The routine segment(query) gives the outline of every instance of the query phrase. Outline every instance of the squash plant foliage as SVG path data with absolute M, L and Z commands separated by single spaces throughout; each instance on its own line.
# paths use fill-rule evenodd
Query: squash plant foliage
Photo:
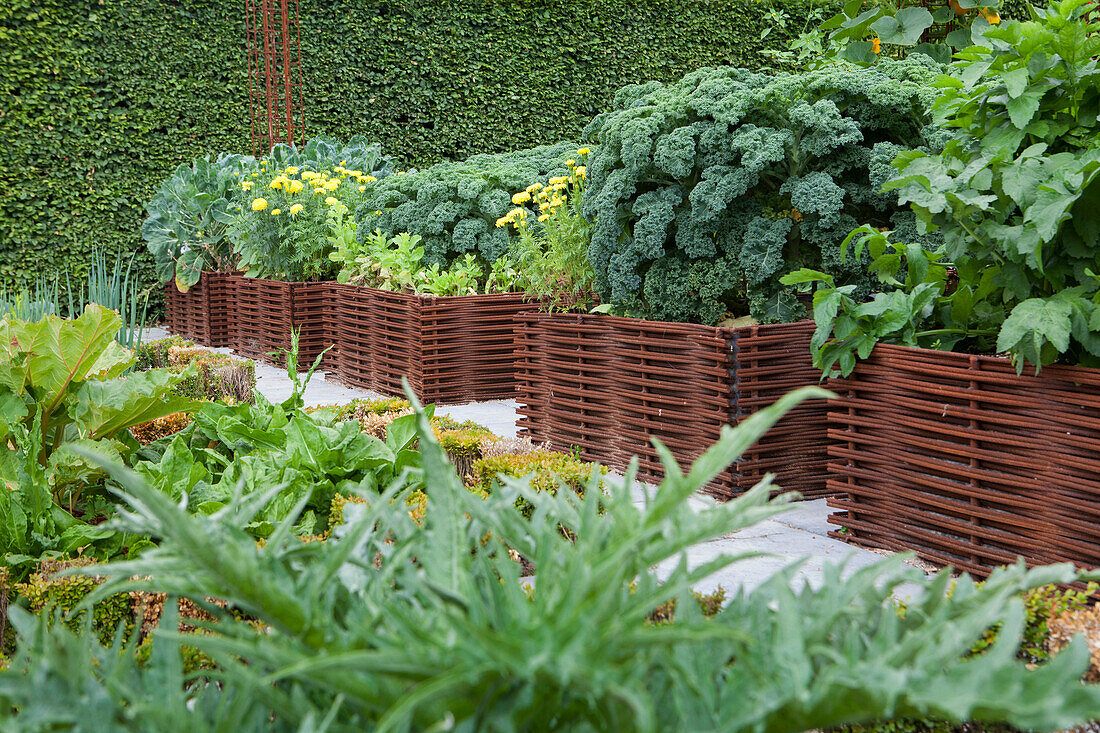
M 809 72 L 762 75 L 738 68 L 701 69 L 668 86 L 655 82 L 623 88 L 616 96 L 616 110 L 597 116 L 585 132 L 600 144 L 589 160 L 584 212 L 594 224 L 590 255 L 601 300 L 632 313 L 665 320 L 713 323 L 747 309 L 761 321 L 788 321 L 802 316 L 794 290 L 780 285 L 779 276 L 802 265 L 823 268 L 845 281 L 866 282 L 857 263 L 841 263 L 836 246 L 853 227 L 865 221 L 915 233 L 910 212 L 897 213 L 896 195 L 879 190 L 893 172 L 889 164 L 902 151 L 937 144 L 928 110 L 936 93 L 930 85 L 942 68 L 922 54 L 900 61 L 884 60 L 869 70 L 836 65 Z
M 950 75 L 938 80 L 937 118 L 954 133 L 938 156 L 912 150 L 898 155 L 896 178 L 885 184 L 915 211 L 923 228 L 943 234 L 944 248 L 926 264 L 919 261 L 925 256 L 882 242 L 879 232 L 865 232 L 884 258 L 876 267 L 889 287 L 901 291 L 877 295 L 872 303 L 860 305 L 852 292 L 840 293 L 831 282 L 815 298 L 819 331 L 815 343 L 823 369 L 840 360 L 843 374 L 854 368 L 854 352 L 866 357 L 876 340 L 889 339 L 903 344 L 1011 353 L 1018 372 L 1029 362 L 1037 369 L 1056 360 L 1089 365 L 1100 364 L 1100 150 L 1100 71 L 1095 58 L 1100 54 L 1100 27 L 1085 17 L 1087 0 L 1065 0 L 1034 11 L 1034 20 L 987 30 L 981 42 L 959 53 Z M 958 271 L 958 286 L 948 294 L 943 267 L 951 265 Z M 792 282 L 819 279 L 813 272 L 792 274 Z M 920 272 L 895 281 L 900 265 Z
M 1064 727 L 1100 714 L 1100 688 L 1078 684 L 1089 654 L 1081 638 L 1047 664 L 1030 671 L 1016 655 L 1025 622 L 1021 590 L 1076 576 L 1068 565 L 1028 570 L 1021 565 L 997 572 L 981 587 L 943 572 L 931 578 L 893 558 L 850 574 L 831 568 L 817 588 L 792 588 L 789 568 L 707 620 L 691 597 L 691 585 L 741 557 L 721 557 L 690 570 L 684 552 L 693 545 L 745 527 L 782 511 L 789 497 L 769 501 L 770 479 L 729 503 L 693 508 L 695 494 L 800 400 L 830 393 L 807 387 L 730 429 L 684 474 L 662 446 L 666 475 L 655 495 L 639 507 L 632 493 L 633 467 L 622 483 L 593 472 L 583 498 L 571 491 L 535 492 L 527 479 L 508 478 L 484 500 L 465 488 L 437 442 L 425 412 L 415 414 L 428 500 L 421 525 L 410 517 L 403 499 L 411 488 L 399 479 L 367 504 L 350 504 L 329 541 L 302 544 L 284 521 L 262 546 L 240 528 L 263 507 L 264 495 L 237 500 L 212 517 L 196 516 L 122 467 L 110 467 L 129 506 L 120 526 L 163 539 L 136 560 L 90 569 L 110 577 L 97 596 L 134 586 L 192 598 L 217 616 L 200 634 L 177 635 L 171 613 L 154 638 L 152 663 L 143 669 L 134 664 L 132 650 L 103 650 L 89 633 L 78 637 L 59 623 L 51 629 L 15 608 L 19 651 L 0 675 L 0 722 L 77 730 L 121 730 L 347 731 L 362 730 L 706 730 L 794 732 L 898 716 L 1008 722 L 1026 729 Z M 216 662 L 218 669 L 187 677 L 181 669 L 181 645 L 193 646 Z M 672 624 L 648 625 L 647 616 L 671 598 L 678 601 Z M 920 587 L 902 615 L 890 598 L 903 581 Z M 508 547 L 532 561 L 537 580 L 526 588 Z M 984 654 L 967 656 L 975 642 L 1000 623 L 999 639 Z M 671 571 L 661 584 L 651 568 L 670 559 Z M 514 510 L 519 498 L 533 506 L 529 520 Z

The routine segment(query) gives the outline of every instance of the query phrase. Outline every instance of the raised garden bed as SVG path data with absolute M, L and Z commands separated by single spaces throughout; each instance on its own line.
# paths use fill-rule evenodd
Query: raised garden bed
M 1013 562 L 1020 556 L 1035 564 L 1069 560 L 1088 567 L 1100 564 L 1100 370 L 1056 366 L 1044 368 L 1039 376 L 1018 376 L 1007 359 L 879 344 L 847 379 L 835 381 L 831 387 L 841 395 L 829 408 L 829 488 L 837 494 L 829 504 L 839 510 L 828 520 L 844 529 L 834 535 L 863 546 L 915 551 L 924 558 L 984 576 L 995 566 Z
M 694 460 L 719 437 L 721 426 L 736 423 L 795 387 L 817 383 L 820 374 L 810 363 L 808 343 L 813 324 L 780 324 L 730 329 L 594 315 L 530 313 L 517 317 L 517 394 L 520 430 L 534 441 L 565 451 L 577 450 L 582 458 L 622 469 L 634 454 L 639 457 L 639 479 L 656 481 L 664 474 L 651 441 L 654 436 L 667 446 L 682 465 Z M 718 498 L 730 498 L 753 486 L 767 471 L 777 471 L 781 487 L 813 498 L 824 494 L 825 435 L 824 402 L 805 404 L 778 424 L 727 473 L 708 488 Z
M 298 360 L 300 368 L 307 369 L 323 350 L 336 342 L 331 329 L 334 282 L 289 282 L 243 277 L 237 279 L 237 325 L 234 346 L 239 355 L 281 366 L 286 362 L 281 350 L 290 348 L 292 331 L 299 330 L 299 349 Z M 324 366 L 331 369 L 336 363 L 336 354 L 331 350 L 326 356 Z
M 231 346 L 235 338 L 236 283 L 240 278 L 236 272 L 204 272 L 197 283 L 185 293 L 180 291 L 172 281 L 165 285 L 166 326 L 170 332 L 206 346 L 215 347 Z
M 339 342 L 338 377 L 347 384 L 390 395 L 403 396 L 401 377 L 405 377 L 423 402 L 457 403 L 510 398 L 514 395 L 514 359 L 513 320 L 517 313 L 538 307 L 522 293 L 463 296 L 424 296 L 349 285 L 338 285 L 334 287 L 335 311 Z

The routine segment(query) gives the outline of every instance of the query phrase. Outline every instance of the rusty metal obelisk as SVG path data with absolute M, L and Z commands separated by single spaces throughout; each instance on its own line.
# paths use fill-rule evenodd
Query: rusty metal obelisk
M 302 99 L 301 58 L 298 0 L 245 0 L 247 47 L 249 70 L 249 99 L 253 156 L 265 156 L 276 143 L 304 143 L 304 107 Z

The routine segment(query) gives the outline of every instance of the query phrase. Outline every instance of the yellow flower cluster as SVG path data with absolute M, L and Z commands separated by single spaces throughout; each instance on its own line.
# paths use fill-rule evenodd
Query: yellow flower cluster
M 252 205 L 252 211 L 261 211 L 267 208 L 268 203 L 265 199 L 261 197 L 253 200 Z
M 521 231 L 526 225 L 527 210 L 522 205 L 532 201 L 538 205 L 539 214 L 537 218 L 539 222 L 547 221 L 559 210 L 566 206 L 572 189 L 574 194 L 582 187 L 587 175 L 586 166 L 577 164 L 576 159 L 568 159 L 565 164 L 569 170 L 568 175 L 550 177 L 546 187 L 537 182 L 527 187 L 524 191 L 516 193 L 511 197 L 512 204 L 517 207 L 495 222 L 498 227 L 514 226 L 517 231 Z M 577 154 L 582 157 L 590 154 L 591 149 L 586 147 L 578 149 Z
M 505 227 L 511 224 L 515 226 L 517 230 L 526 224 L 526 218 L 528 214 L 527 209 L 518 207 L 511 210 L 508 214 L 500 218 L 496 222 L 496 227 Z
M 296 215 L 302 211 L 303 207 L 301 203 L 295 203 L 290 207 L 289 212 L 292 216 Z

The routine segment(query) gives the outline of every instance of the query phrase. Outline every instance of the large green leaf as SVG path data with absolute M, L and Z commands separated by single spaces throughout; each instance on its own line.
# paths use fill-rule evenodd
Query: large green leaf
M 35 323 L 7 320 L 0 322 L 0 362 L 9 362 L 10 366 L 0 369 L 0 377 L 6 378 L 8 387 L 18 395 L 29 388 L 36 400 L 45 406 L 47 416 L 59 406 L 70 388 L 92 377 L 116 374 L 133 363 L 133 357 L 113 340 L 121 325 L 121 317 L 115 312 L 94 304 L 89 304 L 82 315 L 72 321 L 50 315 Z M 16 376 L 23 373 L 23 384 L 17 383 Z
M 905 7 L 900 9 L 893 15 L 886 15 L 871 23 L 871 29 L 876 32 L 883 43 L 906 46 L 911 46 L 916 44 L 925 30 L 932 26 L 932 15 L 928 10 L 922 7 Z
M 191 399 L 170 394 L 170 390 L 182 377 L 163 370 L 150 370 L 143 372 L 136 372 L 121 378 L 83 382 L 74 393 L 71 413 L 83 431 L 93 439 L 108 437 L 123 429 L 174 413 L 195 410 L 202 404 Z

